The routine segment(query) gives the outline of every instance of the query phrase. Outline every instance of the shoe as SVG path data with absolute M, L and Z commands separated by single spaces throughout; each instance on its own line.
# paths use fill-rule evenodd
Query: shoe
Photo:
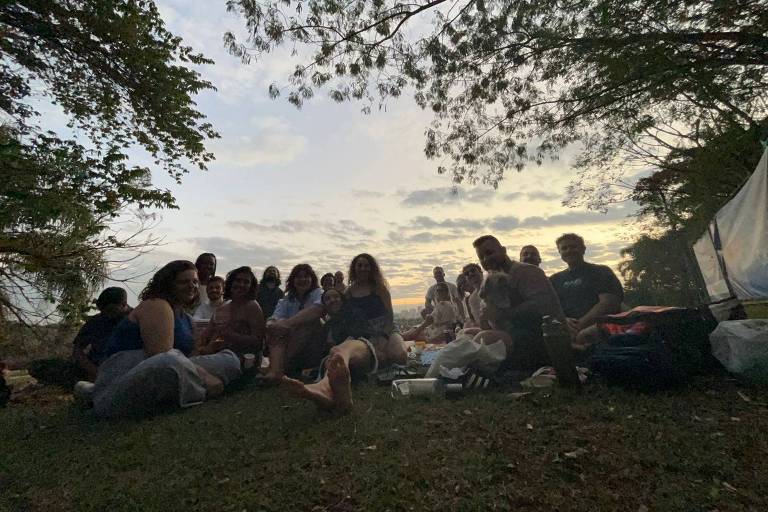
M 73 389 L 73 393 L 76 402 L 84 406 L 89 407 L 93 404 L 93 396 L 95 384 L 87 381 L 78 381 L 75 385 Z

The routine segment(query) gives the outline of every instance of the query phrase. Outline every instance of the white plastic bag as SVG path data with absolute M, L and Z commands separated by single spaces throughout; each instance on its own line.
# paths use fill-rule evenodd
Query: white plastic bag
M 507 353 L 505 344 L 501 341 L 488 345 L 474 342 L 470 336 L 461 336 L 449 344 L 439 352 L 426 374 L 426 378 L 435 378 L 439 376 L 441 367 L 446 369 L 471 367 L 482 375 L 489 375 L 495 372 L 506 357 Z
M 723 365 L 730 372 L 743 375 L 761 380 L 768 380 L 768 319 L 752 319 L 748 320 L 722 321 L 710 335 L 712 353 Z

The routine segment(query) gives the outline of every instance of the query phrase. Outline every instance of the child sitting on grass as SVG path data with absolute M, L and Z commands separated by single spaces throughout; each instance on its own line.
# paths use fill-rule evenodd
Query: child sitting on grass
M 454 331 L 456 324 L 459 320 L 459 316 L 453 303 L 450 296 L 450 291 L 446 283 L 438 283 L 435 288 L 435 303 L 434 308 L 431 313 L 427 315 L 424 321 L 418 326 L 406 331 L 403 335 L 404 341 L 413 341 L 424 339 L 431 343 L 448 343 L 454 339 Z

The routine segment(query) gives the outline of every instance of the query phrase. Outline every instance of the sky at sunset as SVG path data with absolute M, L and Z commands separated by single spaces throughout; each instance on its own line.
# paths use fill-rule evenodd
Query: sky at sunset
M 562 232 L 578 231 L 587 240 L 589 260 L 614 265 L 620 260 L 619 249 L 628 245 L 626 219 L 634 207 L 628 203 L 612 208 L 606 214 L 562 207 L 566 187 L 574 175 L 568 152 L 558 160 L 518 172 L 509 171 L 497 191 L 485 186 L 461 186 L 454 195 L 449 177 L 436 174 L 437 162 L 425 159 L 423 131 L 432 116 L 420 110 L 408 95 L 367 116 L 360 113 L 361 104 L 336 104 L 322 90 L 299 111 L 283 99 L 269 100 L 266 89 L 271 82 L 284 83 L 296 62 L 286 53 L 273 54 L 257 64 L 245 65 L 225 51 L 221 38 L 226 29 L 242 34 L 244 21 L 225 11 L 225 3 L 206 0 L 164 0 L 157 2 L 170 31 L 217 63 L 199 69 L 218 89 L 198 96 L 198 105 L 222 136 L 209 144 L 216 157 L 207 172 L 191 171 L 180 186 L 158 172 L 154 182 L 173 191 L 180 209 L 162 211 L 154 233 L 163 237 L 163 245 L 131 263 L 122 275 L 148 271 L 172 259 L 193 259 L 201 252 L 214 252 L 218 258 L 218 275 L 241 265 L 251 265 L 259 277 L 264 267 L 274 263 L 286 277 L 292 265 L 307 261 L 319 274 L 347 269 L 353 255 L 367 251 L 377 258 L 390 285 L 395 304 L 403 308 L 422 303 L 433 266 L 441 264 L 452 282 L 464 264 L 477 261 L 470 242 L 480 234 L 494 233 L 516 259 L 521 245 L 533 244 L 539 247 L 547 273 L 563 268 L 553 241 Z M 134 294 L 140 290 L 147 277 L 128 284 Z

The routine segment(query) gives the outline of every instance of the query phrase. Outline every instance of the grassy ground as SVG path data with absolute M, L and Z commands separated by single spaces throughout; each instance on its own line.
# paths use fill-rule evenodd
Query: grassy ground
M 593 384 L 580 395 L 551 389 L 520 398 L 503 391 L 465 397 L 457 401 L 393 401 L 385 387 L 365 386 L 357 389 L 355 413 L 345 418 L 320 417 L 310 404 L 295 401 L 279 390 L 261 390 L 247 384 L 226 397 L 192 409 L 140 421 L 98 422 L 66 401 L 54 400 L 0 410 L 0 510 L 122 511 L 127 510 L 200 511 L 315 510 L 563 510 L 576 511 L 767 510 L 768 501 L 768 388 L 744 387 L 722 375 L 698 380 L 689 390 L 646 397 Z

